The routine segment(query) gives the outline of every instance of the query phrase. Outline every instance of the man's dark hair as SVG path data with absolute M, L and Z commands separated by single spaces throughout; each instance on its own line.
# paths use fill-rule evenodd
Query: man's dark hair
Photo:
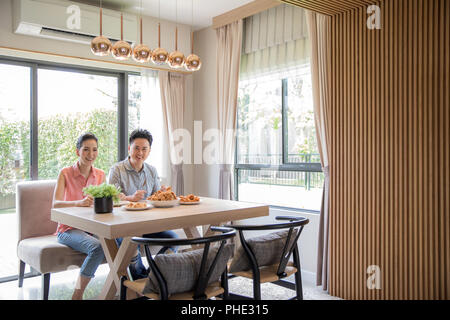
M 151 147 L 153 140 L 153 138 L 150 132 L 144 129 L 136 129 L 130 134 L 129 141 L 130 146 L 136 138 L 143 138 L 148 140 L 149 142 L 150 147 Z
M 77 150 L 80 150 L 84 141 L 89 140 L 95 140 L 97 143 L 98 145 L 98 140 L 96 136 L 94 134 L 90 133 L 84 133 L 78 138 L 76 146 Z

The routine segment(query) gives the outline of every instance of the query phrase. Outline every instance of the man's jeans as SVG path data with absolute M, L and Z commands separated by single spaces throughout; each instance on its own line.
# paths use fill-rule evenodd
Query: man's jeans
M 148 272 L 142 262 L 140 251 L 140 245 L 138 245 L 138 254 L 134 257 L 133 257 L 129 266 L 130 272 L 133 279 L 134 280 L 147 277 L 148 276 Z M 141 237 L 148 238 L 163 238 L 165 239 L 178 238 L 177 234 L 169 229 L 168 231 L 164 231 L 156 233 L 150 234 L 145 234 Z M 170 247 L 164 247 L 159 250 L 157 254 L 163 254 Z M 117 238 L 116 241 L 117 245 L 120 246 L 122 242 L 123 238 Z M 176 248 L 170 248 L 174 251 L 176 251 Z

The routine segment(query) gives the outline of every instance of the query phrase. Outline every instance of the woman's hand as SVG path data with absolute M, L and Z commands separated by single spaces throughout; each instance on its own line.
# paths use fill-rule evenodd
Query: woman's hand
M 83 207 L 88 207 L 92 205 L 93 205 L 94 200 L 93 200 L 92 196 L 87 195 L 83 200 L 81 200 L 77 201 L 76 206 Z

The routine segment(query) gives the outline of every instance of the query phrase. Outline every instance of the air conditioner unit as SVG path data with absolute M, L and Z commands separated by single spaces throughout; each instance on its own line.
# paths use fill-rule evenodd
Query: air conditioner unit
M 86 44 L 90 44 L 92 39 L 99 35 L 99 8 L 92 6 L 70 1 L 62 0 L 13 0 L 14 29 L 14 33 Z M 107 37 L 113 42 L 119 40 L 121 36 L 120 25 L 120 12 L 111 10 L 103 9 L 103 35 Z M 129 14 L 123 14 L 123 20 L 124 40 L 133 45 L 137 38 L 137 16 Z M 79 11 L 79 24 L 72 22 L 77 21 L 75 16 Z

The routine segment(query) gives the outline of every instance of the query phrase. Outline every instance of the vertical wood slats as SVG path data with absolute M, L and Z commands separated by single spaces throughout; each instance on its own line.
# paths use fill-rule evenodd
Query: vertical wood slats
M 382 30 L 369 30 L 366 26 L 367 14 L 364 8 L 357 8 L 331 16 L 331 57 L 330 124 L 330 245 L 329 293 L 347 299 L 450 299 L 450 131 L 450 66 L 449 62 L 450 16 L 450 3 L 445 0 L 407 0 L 383 1 L 377 2 L 381 9 Z M 366 269 L 371 265 L 379 265 L 381 273 L 381 290 L 368 290 Z

